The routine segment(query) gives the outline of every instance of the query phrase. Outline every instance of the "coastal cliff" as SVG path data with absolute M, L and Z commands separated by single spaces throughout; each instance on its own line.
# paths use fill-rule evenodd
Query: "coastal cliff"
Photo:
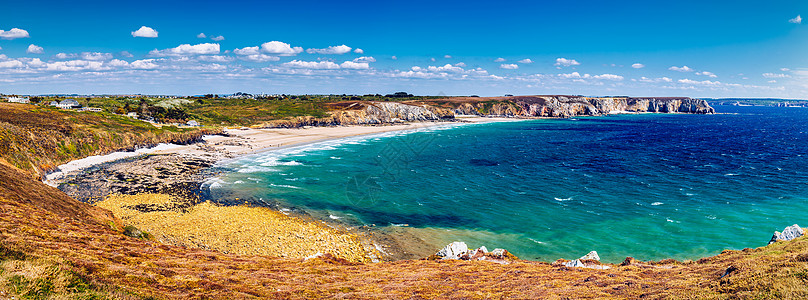
M 427 105 L 416 105 L 393 102 L 339 102 L 327 104 L 329 115 L 325 117 L 301 116 L 290 119 L 266 122 L 257 126 L 267 128 L 291 128 L 307 126 L 365 125 L 386 124 L 408 122 L 449 120 L 454 118 L 454 112 L 449 109 Z
M 463 115 L 522 117 L 565 117 L 602 115 L 612 113 L 623 113 L 627 112 L 636 113 L 646 112 L 661 113 L 678 113 L 711 114 L 716 112 L 705 100 L 682 97 L 653 97 L 641 98 L 619 97 L 600 97 L 596 98 L 575 96 L 517 96 L 515 97 L 480 98 L 478 100 L 471 98 L 463 98 L 464 101 L 446 101 L 448 105 L 453 106 L 454 114 Z

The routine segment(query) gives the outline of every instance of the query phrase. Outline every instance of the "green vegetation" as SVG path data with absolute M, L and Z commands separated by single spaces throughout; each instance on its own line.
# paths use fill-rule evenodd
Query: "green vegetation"
M 220 132 L 220 129 L 202 128 L 179 128 L 172 126 L 158 127 L 149 123 L 122 116 L 106 113 L 79 112 L 31 105 L 18 105 L 0 102 L 0 158 L 16 167 L 37 175 L 67 161 L 88 156 L 135 148 L 139 146 L 152 145 L 165 142 L 186 143 L 200 138 L 203 134 Z

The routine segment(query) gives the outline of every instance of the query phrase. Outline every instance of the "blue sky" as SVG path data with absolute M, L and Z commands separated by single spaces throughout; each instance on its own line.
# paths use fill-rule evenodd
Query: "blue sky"
M 808 24 L 802 24 L 801 14 L 808 14 L 808 1 L 667 1 L 527 1 L 523 2 L 425 1 L 309 1 L 304 3 L 259 1 L 140 1 L 12 2 L 3 4 L 6 13 L 0 21 L 0 94 L 76 93 L 84 94 L 123 93 L 169 94 L 232 93 L 238 91 L 257 93 L 384 93 L 402 91 L 425 95 L 574 94 L 597 95 L 808 98 Z

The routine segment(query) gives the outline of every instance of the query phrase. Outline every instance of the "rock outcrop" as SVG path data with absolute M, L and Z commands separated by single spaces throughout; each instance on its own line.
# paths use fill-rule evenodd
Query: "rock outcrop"
M 329 115 L 325 117 L 302 116 L 287 120 L 272 121 L 255 127 L 270 128 L 294 128 L 306 126 L 320 126 L 386 124 L 408 122 L 431 121 L 449 120 L 454 119 L 454 112 L 448 109 L 427 105 L 414 105 L 396 102 L 344 102 L 340 103 L 333 103 L 328 105 Z
M 564 266 L 572 268 L 575 267 L 581 268 L 600 269 L 609 269 L 610 266 L 601 265 L 599 256 L 596 251 L 592 251 L 587 254 L 577 259 L 570 261 L 562 259 L 557 260 L 554 265 L 560 266 Z
M 477 115 L 515 117 L 564 117 L 601 115 L 610 113 L 637 112 L 678 113 L 710 114 L 716 112 L 705 100 L 682 97 L 652 97 L 646 98 L 610 97 L 553 96 L 515 96 L 517 97 L 492 98 L 496 103 L 489 101 L 482 101 L 461 103 L 454 109 L 454 113 L 460 115 Z
M 805 230 L 796 224 L 793 225 L 785 228 L 783 232 L 775 231 L 771 239 L 768 244 L 771 244 L 778 241 L 788 241 L 805 235 Z
M 488 261 L 502 264 L 506 264 L 513 260 L 517 260 L 518 258 L 507 251 L 508 250 L 498 248 L 490 252 L 488 250 L 484 245 L 476 249 L 470 250 L 464 242 L 452 242 L 439 251 L 429 259 L 442 259 L 465 260 L 469 260 Z

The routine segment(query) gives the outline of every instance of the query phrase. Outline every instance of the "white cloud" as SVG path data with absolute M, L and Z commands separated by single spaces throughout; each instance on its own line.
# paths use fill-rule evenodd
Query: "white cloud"
M 258 46 L 253 46 L 255 47 L 245 47 L 240 49 L 238 48 L 234 49 L 233 52 L 234 53 L 238 55 L 255 55 L 260 54 L 260 50 Z
M 364 57 L 360 57 L 353 60 L 353 62 L 360 63 L 367 63 L 376 62 L 376 59 L 372 57 L 366 57 L 362 56 Z
M 103 70 L 103 62 L 96 61 L 76 60 L 71 60 L 69 61 L 59 61 L 46 64 L 46 70 L 51 71 L 71 71 L 94 70 Z
M 364 50 L 359 48 L 355 48 L 353 52 L 359 54 L 364 54 Z
M 781 68 L 780 71 L 786 72 L 791 70 L 788 68 Z
M 446 64 L 443 66 L 438 67 L 434 66 L 428 66 L 425 70 L 432 72 L 463 72 L 464 70 L 463 68 L 458 66 L 454 66 L 450 64 Z M 411 68 L 415 71 L 423 70 L 425 69 L 416 66 Z
M 73 53 L 67 54 L 69 53 L 59 53 L 54 56 L 56 59 L 60 59 L 64 60 L 65 59 L 69 59 L 76 58 L 77 56 L 77 54 Z
M 657 78 L 653 79 L 645 77 L 641 77 L 639 80 L 639 81 L 644 82 L 651 82 L 649 83 L 658 82 L 672 82 L 672 79 L 665 77 Z
M 196 45 L 184 44 L 178 46 L 174 48 L 170 48 L 162 50 L 158 50 L 156 49 L 149 52 L 149 55 L 154 56 L 172 56 L 195 55 L 205 55 L 218 54 L 220 51 L 220 45 L 217 43 L 204 43 Z
M 158 65 L 154 63 L 157 60 L 153 59 L 144 59 L 142 60 L 137 60 L 130 63 L 130 67 L 136 69 L 155 69 L 159 67 Z
M 221 41 L 225 39 L 223 36 L 219 35 L 220 36 L 212 37 L 211 36 L 211 40 L 216 41 Z
M 300 47 L 291 47 L 290 44 L 285 43 L 278 41 L 272 41 L 270 42 L 266 42 L 261 45 L 261 51 L 265 53 L 278 55 L 283 56 L 292 56 L 302 52 L 304 48 Z
M 701 72 L 697 72 L 694 74 L 701 76 L 707 76 L 711 78 L 717 78 L 718 76 L 711 72 L 705 71 Z
M 775 73 L 763 73 L 762 76 L 766 78 L 787 78 L 791 77 L 791 76 L 787 74 Z
M 519 60 L 518 63 L 525 64 L 530 64 L 534 62 L 531 59 L 527 58 L 525 59 Z
M 39 68 L 44 66 L 47 65 L 38 58 L 35 58 L 28 62 L 28 66 L 36 68 Z
M 26 38 L 30 37 L 29 33 L 25 30 L 17 28 L 13 28 L 7 31 L 1 30 L 0 31 L 0 39 L 10 40 L 20 38 Z
M 264 54 L 251 54 L 249 55 L 245 55 L 241 57 L 240 58 L 240 59 L 248 61 L 257 62 L 278 61 L 281 59 L 277 56 L 273 56 Z
M 128 57 L 130 58 L 134 56 L 134 55 L 127 51 L 121 51 L 120 54 L 121 56 Z
M 517 64 L 501 64 L 499 67 L 502 69 L 517 69 L 519 68 Z
M 581 74 L 577 72 L 573 72 L 568 74 L 558 74 L 558 77 L 568 79 L 594 79 L 605 80 L 620 81 L 624 79 L 624 77 L 619 75 L 611 74 L 607 74 L 595 75 L 585 74 L 581 75 Z
M 693 69 L 685 65 L 686 66 L 679 67 L 675 66 L 671 66 L 669 69 L 669 70 L 681 72 L 690 72 L 694 71 Z
M 444 55 L 444 58 L 448 59 L 452 58 L 452 56 L 447 54 L 448 55 Z
M 555 66 L 566 67 L 577 65 L 580 65 L 580 63 L 573 59 L 559 58 L 557 58 L 556 61 Z
M 111 53 L 90 52 L 85 52 L 81 53 L 81 58 L 85 60 L 98 61 L 102 61 L 112 59 L 113 57 Z
M 437 60 L 434 58 L 430 58 L 431 61 L 434 62 Z
M 352 48 L 345 45 L 341 45 L 337 46 L 332 46 L 325 48 L 321 49 L 311 48 L 306 50 L 307 53 L 326 54 L 344 54 L 349 52 L 353 49 Z
M 31 43 L 28 47 L 26 52 L 28 53 L 35 54 L 40 54 L 44 52 L 44 50 L 42 47 L 32 44 Z
M 0 68 L 19 68 L 24 66 L 23 63 L 17 60 L 10 60 L 8 61 L 0 61 Z
M 459 63 L 454 64 L 454 66 L 459 67 L 464 67 L 462 68 L 466 67 L 466 64 L 462 62 L 457 62 Z
M 281 65 L 294 68 L 315 69 L 339 69 L 340 65 L 330 61 L 318 61 L 320 62 L 306 61 L 294 60 Z
M 714 86 L 722 84 L 720 83 L 722 82 L 716 81 L 711 81 L 707 80 L 701 81 L 696 81 L 688 79 L 682 79 L 678 80 L 679 83 L 695 85 L 701 85 Z
M 341 68 L 350 69 L 369 69 L 369 63 L 365 62 L 346 61 L 341 64 L 340 65 Z
M 507 60 L 501 57 L 496 59 L 495 58 L 494 62 L 504 62 Z
M 393 60 L 397 60 L 398 59 L 397 56 L 392 56 L 391 59 Z
M 631 67 L 637 69 L 643 68 L 646 66 L 643 64 L 639 63 L 635 63 L 631 65 Z
M 768 83 L 775 83 L 778 81 L 774 80 L 769 80 Z
M 131 32 L 132 36 L 135 37 L 155 38 L 158 37 L 158 32 L 152 28 L 146 26 L 142 26 L 142 27 L 135 31 Z
M 799 15 L 794 18 L 789 20 L 790 23 L 799 24 L 801 24 L 802 20 L 801 16 Z
M 600 74 L 602 75 L 597 75 L 593 76 L 594 79 L 609 80 L 616 81 L 620 81 L 624 79 L 624 77 L 619 75 L 611 74 Z
M 195 37 L 200 38 L 207 38 L 206 34 L 204 33 L 200 33 Z
M 106 64 L 112 67 L 125 67 L 129 65 L 130 64 L 126 61 L 117 59 L 114 59 L 110 61 Z
M 203 55 L 196 58 L 201 61 L 212 62 L 229 62 L 234 60 L 234 58 L 228 56 L 218 55 Z

